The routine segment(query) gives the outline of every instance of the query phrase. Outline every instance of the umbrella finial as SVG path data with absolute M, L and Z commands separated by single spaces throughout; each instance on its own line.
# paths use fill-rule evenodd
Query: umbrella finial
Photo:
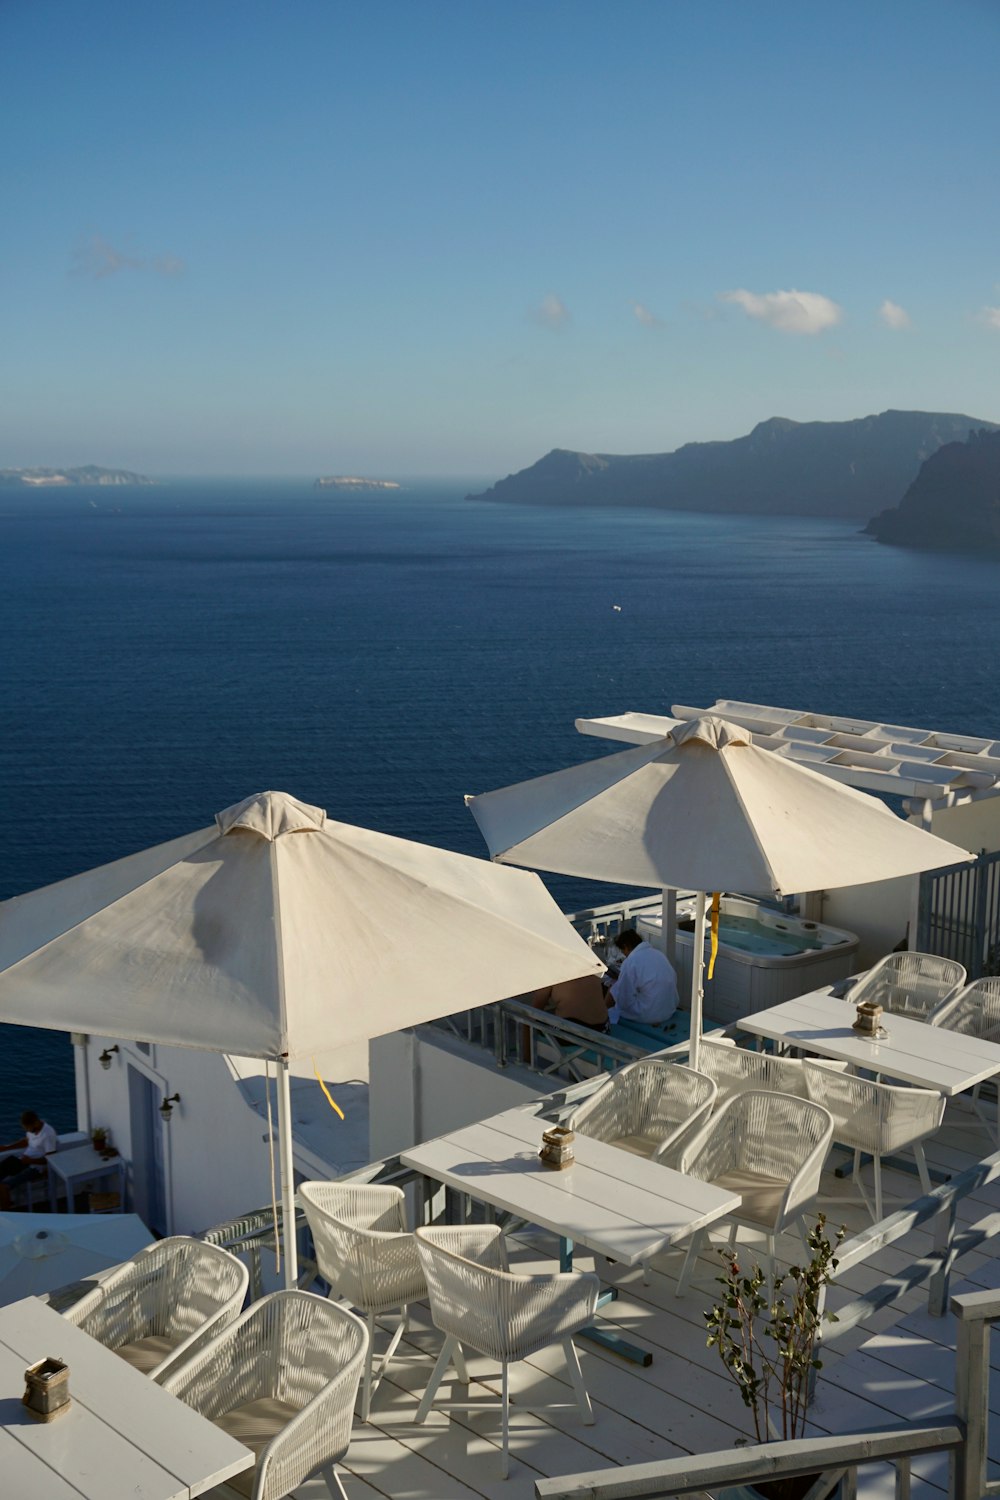
M 673 730 L 668 737 L 676 747 L 686 743 L 700 742 L 720 751 L 729 746 L 738 745 L 752 745 L 752 737 L 749 731 L 715 715 L 704 715 L 680 725 Z
M 250 831 L 272 842 L 284 834 L 315 831 L 323 828 L 326 818 L 325 810 L 302 802 L 283 792 L 268 791 L 253 795 L 217 814 L 216 821 L 222 835 L 238 831 Z

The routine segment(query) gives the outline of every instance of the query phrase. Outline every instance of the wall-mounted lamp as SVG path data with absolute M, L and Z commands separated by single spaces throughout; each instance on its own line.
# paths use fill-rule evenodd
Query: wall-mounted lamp
M 159 1108 L 159 1112 L 164 1122 L 169 1123 L 173 1114 L 173 1104 L 179 1103 L 181 1097 L 178 1092 L 171 1096 L 165 1096 Z
M 112 1054 L 119 1053 L 119 1046 L 115 1044 L 109 1048 L 105 1048 L 103 1052 L 99 1055 L 98 1061 L 104 1070 L 109 1070 L 112 1063 Z

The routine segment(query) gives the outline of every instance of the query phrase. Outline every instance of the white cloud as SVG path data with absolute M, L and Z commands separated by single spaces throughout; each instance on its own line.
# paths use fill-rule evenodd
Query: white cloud
M 652 328 L 663 327 L 663 321 L 652 313 L 644 304 L 636 302 L 632 307 L 634 316 L 639 323 L 645 327 Z
M 78 246 L 74 253 L 74 269 L 77 274 L 96 279 L 104 279 L 127 270 L 148 271 L 167 277 L 174 277 L 182 274 L 185 269 L 184 262 L 174 255 L 168 254 L 148 258 L 117 249 L 99 234 L 94 234 Z
M 559 297 L 551 293 L 546 296 L 538 307 L 533 311 L 532 316 L 535 321 L 556 331 L 570 321 L 571 315 L 568 309 Z
M 910 316 L 904 308 L 889 299 L 885 299 L 879 309 L 879 317 L 888 328 L 895 330 L 907 329 L 911 323 Z
M 992 306 L 986 305 L 981 308 L 978 315 L 978 321 L 984 326 L 994 331 L 1000 332 L 1000 306 Z
M 756 294 L 743 288 L 719 294 L 719 300 L 737 304 L 751 317 L 762 321 L 783 332 L 811 335 L 818 334 L 838 324 L 842 318 L 842 307 L 823 294 L 793 290 Z

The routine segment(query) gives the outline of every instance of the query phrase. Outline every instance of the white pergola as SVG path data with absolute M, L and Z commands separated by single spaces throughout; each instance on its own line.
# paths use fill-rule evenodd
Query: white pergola
M 934 806 L 948 806 L 1000 793 L 1000 740 L 719 698 L 711 707 L 671 705 L 671 716 L 631 712 L 608 717 L 576 719 L 579 732 L 624 743 L 639 744 L 663 737 L 679 723 L 708 713 L 752 731 L 755 744 L 784 755 L 834 779 L 863 790 L 913 799 L 906 812 L 927 824 Z

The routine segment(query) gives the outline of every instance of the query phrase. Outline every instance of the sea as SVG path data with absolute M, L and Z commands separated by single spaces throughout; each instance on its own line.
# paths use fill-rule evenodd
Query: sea
M 0 898 L 11 897 L 211 823 L 216 812 L 261 789 L 285 790 L 342 820 L 478 856 L 486 851 L 462 798 L 610 752 L 616 747 L 576 732 L 574 719 L 633 710 L 669 712 L 671 704 L 709 705 L 721 697 L 1000 737 L 1000 561 L 879 546 L 848 521 L 516 506 L 467 501 L 485 482 L 471 477 L 358 494 L 314 489 L 311 480 L 173 480 L 148 487 L 0 490 Z M 63 1130 L 75 1125 L 70 1041 L 59 1033 L 3 1025 L 0 1029 L 0 1139 L 17 1135 L 20 1110 L 33 1107 Z M 566 911 L 616 897 L 615 889 L 553 877 L 547 883 Z

